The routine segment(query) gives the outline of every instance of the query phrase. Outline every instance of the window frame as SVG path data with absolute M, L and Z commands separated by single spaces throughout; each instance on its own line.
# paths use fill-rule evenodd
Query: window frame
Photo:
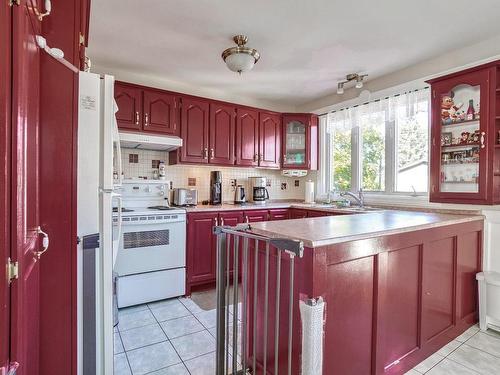
M 426 192 L 409 192 L 397 191 L 397 141 L 396 120 L 385 120 L 385 190 L 377 191 L 363 190 L 363 194 L 375 197 L 378 196 L 392 196 L 426 198 L 429 196 L 429 185 Z M 334 190 L 334 173 L 333 168 L 332 135 L 327 132 L 327 115 L 323 115 L 320 120 L 322 141 L 320 143 L 320 154 L 323 165 L 329 166 L 319 173 L 318 178 L 318 196 L 325 195 Z M 351 172 L 352 178 L 350 191 L 354 193 L 359 192 L 362 185 L 362 136 L 360 127 L 355 127 L 351 129 Z M 430 106 L 431 102 L 431 95 L 429 89 L 428 98 L 428 110 L 427 115 L 428 119 L 427 134 L 427 169 L 428 183 L 430 176 L 430 158 L 431 146 L 430 142 L 431 122 L 430 120 L 431 112 Z

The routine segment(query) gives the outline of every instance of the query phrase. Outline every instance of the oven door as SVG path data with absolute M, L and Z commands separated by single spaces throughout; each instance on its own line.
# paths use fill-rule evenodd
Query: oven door
M 116 267 L 116 272 L 121 276 L 161 270 L 185 267 L 186 258 L 185 254 L 186 242 L 186 225 L 185 221 L 153 224 L 132 224 L 123 226 L 123 230 L 122 239 L 117 258 Z

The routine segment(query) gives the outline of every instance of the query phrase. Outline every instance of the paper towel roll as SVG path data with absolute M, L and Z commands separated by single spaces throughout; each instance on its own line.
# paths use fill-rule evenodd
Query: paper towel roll
M 305 182 L 305 203 L 314 203 L 314 182 L 311 180 L 309 180 Z
M 302 374 L 313 375 L 321 375 L 323 367 L 323 320 L 325 304 L 321 296 L 314 305 L 313 305 L 300 301 L 299 306 L 302 324 Z

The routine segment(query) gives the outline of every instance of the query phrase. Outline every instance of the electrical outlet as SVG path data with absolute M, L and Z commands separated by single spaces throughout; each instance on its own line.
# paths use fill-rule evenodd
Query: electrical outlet
M 300 181 L 298 180 L 294 180 L 294 185 L 295 187 L 299 187 L 299 185 Z
M 270 179 L 266 179 L 266 187 L 271 187 L 271 180 Z
M 286 182 L 282 182 L 281 185 L 281 190 L 286 190 L 287 188 L 287 184 Z
M 188 186 L 196 186 L 196 178 L 188 178 Z
M 237 180 L 235 179 L 231 179 L 230 182 L 231 183 L 231 187 L 236 187 L 237 184 Z

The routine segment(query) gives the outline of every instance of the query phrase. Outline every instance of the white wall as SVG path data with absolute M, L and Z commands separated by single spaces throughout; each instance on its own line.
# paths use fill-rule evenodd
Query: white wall
M 231 180 L 236 179 L 237 183 L 245 187 L 246 194 L 250 194 L 248 182 L 248 177 L 257 176 L 262 176 L 267 178 L 271 185 L 268 188 L 270 199 L 291 199 L 304 200 L 304 189 L 305 181 L 309 179 L 316 180 L 316 176 L 315 172 L 309 172 L 307 177 L 299 178 L 291 178 L 282 176 L 279 170 L 239 167 L 227 167 L 192 165 L 168 165 L 166 168 L 166 179 L 172 181 L 173 188 L 194 188 L 198 190 L 198 201 L 209 200 L 209 193 L 210 171 L 218 170 L 222 172 L 223 196 L 223 200 L 229 202 L 234 200 L 234 189 L 231 185 Z M 125 178 L 137 178 L 142 175 L 151 179 L 153 175 L 152 160 L 168 160 L 167 152 L 157 151 L 141 150 L 122 148 L 122 163 Z M 139 163 L 129 163 L 129 154 L 139 154 Z M 196 178 L 196 186 L 188 186 L 188 178 Z M 282 190 L 281 184 L 286 182 L 287 188 Z M 295 181 L 298 181 L 299 186 L 295 186 Z

